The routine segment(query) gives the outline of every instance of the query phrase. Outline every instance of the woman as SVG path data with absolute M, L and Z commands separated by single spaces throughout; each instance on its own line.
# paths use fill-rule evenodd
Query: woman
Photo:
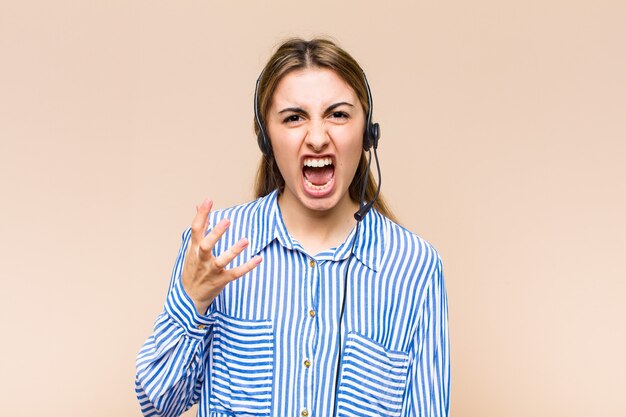
M 255 201 L 221 211 L 211 211 L 212 203 L 208 198 L 198 208 L 190 230 L 183 233 L 183 242 L 173 273 L 164 311 L 158 318 L 153 333 L 138 355 L 136 389 L 144 415 L 176 416 L 199 401 L 199 416 L 447 416 L 449 405 L 449 367 L 446 299 L 440 257 L 428 243 L 394 223 L 368 169 L 365 150 L 376 146 L 378 126 L 371 123 L 371 98 L 365 75 L 352 57 L 327 39 L 291 39 L 279 47 L 259 78 L 255 95 L 255 126 L 263 155 L 257 179 Z M 372 210 L 360 209 L 364 201 L 374 201 Z M 355 220 L 356 211 L 364 218 L 359 223 Z

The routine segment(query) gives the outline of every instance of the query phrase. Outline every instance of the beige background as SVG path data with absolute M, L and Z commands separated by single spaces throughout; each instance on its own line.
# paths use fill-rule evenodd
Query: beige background
M 491 0 L 394 2 L 180 1 L 1 1 L 0 6 L 0 260 L 2 289 L 0 295 L 0 413 L 5 416 L 139 416 L 133 389 L 134 358 L 161 309 L 181 233 L 193 216 L 195 204 L 209 194 L 221 208 L 248 200 L 259 153 L 252 134 L 252 94 L 257 74 L 277 43 L 288 35 L 330 34 L 358 59 L 368 74 L 375 98 L 375 119 L 383 126 L 380 152 L 386 196 L 404 224 L 433 243 L 443 255 L 449 296 L 452 351 L 452 416 L 626 416 L 626 283 L 626 4 L 622 1 Z

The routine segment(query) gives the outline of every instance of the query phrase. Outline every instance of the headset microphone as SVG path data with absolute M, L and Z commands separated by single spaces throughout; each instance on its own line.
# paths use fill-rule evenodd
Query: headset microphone
M 364 183 L 362 187 L 361 198 L 361 206 L 359 210 L 353 215 L 358 222 L 362 221 L 365 216 L 371 209 L 375 203 L 380 193 L 382 178 L 381 173 L 380 166 L 376 150 L 377 146 L 374 146 L 373 148 L 376 164 L 378 176 L 377 190 L 374 196 L 371 201 L 364 205 L 364 196 L 366 188 L 367 180 L 369 174 L 371 162 L 371 153 L 370 155 L 367 168 L 365 174 L 364 179 Z

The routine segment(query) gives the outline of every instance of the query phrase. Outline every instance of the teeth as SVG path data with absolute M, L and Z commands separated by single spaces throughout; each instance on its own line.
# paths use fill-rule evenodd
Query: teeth
M 333 164 L 331 158 L 320 158 L 318 159 L 308 158 L 304 160 L 304 166 L 311 167 L 322 167 Z
M 319 191 L 324 190 L 329 187 L 329 186 L 332 181 L 332 180 L 325 184 L 321 185 L 316 185 L 312 183 L 305 178 L 304 180 L 308 187 L 313 188 L 311 189 L 317 190 Z

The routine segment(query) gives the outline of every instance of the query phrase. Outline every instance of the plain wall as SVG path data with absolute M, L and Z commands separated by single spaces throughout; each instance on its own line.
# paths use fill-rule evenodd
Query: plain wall
M 375 118 L 382 126 L 380 153 L 384 193 L 404 225 L 436 245 L 443 257 L 450 308 L 453 416 L 626 416 L 626 264 L 626 3 L 622 1 L 497 0 L 382 2 L 192 1 L 2 1 L 0 5 L 0 275 L 2 287 L 0 295 L 0 413 L 5 416 L 140 416 L 134 393 L 134 359 L 162 307 L 181 233 L 192 220 L 195 204 L 210 195 L 221 208 L 249 200 L 259 154 L 252 131 L 252 100 L 255 79 L 276 45 L 287 36 L 329 34 L 365 67 L 374 94 Z

